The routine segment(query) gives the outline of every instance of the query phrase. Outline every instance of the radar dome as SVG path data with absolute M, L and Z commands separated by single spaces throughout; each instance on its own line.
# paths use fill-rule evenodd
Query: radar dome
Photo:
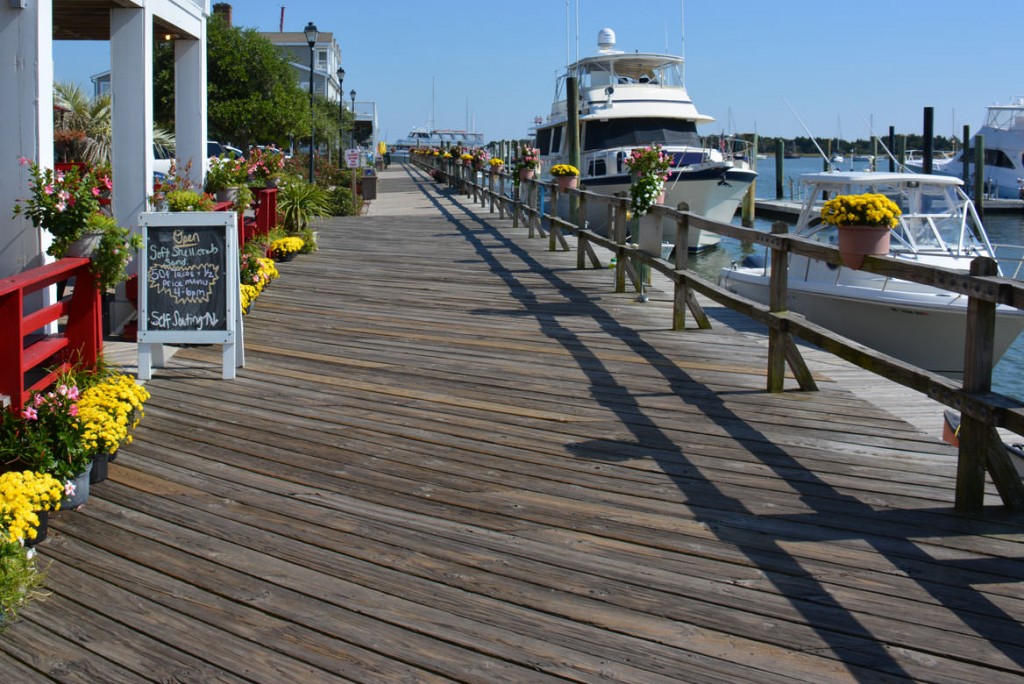
M 598 47 L 602 50 L 610 50 L 614 48 L 616 41 L 615 32 L 609 28 L 602 28 L 598 34 Z

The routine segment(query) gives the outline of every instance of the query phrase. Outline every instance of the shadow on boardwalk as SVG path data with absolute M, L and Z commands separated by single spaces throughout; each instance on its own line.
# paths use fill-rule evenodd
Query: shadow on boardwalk
M 247 364 L 235 381 L 220 381 L 218 348 L 184 348 L 149 385 L 153 396 L 138 434 L 82 511 L 59 513 L 41 553 L 51 561 L 51 600 L 33 604 L 0 641 L 0 673 L 6 681 L 430 681 L 814 682 L 835 681 L 1014 681 L 1022 675 L 1021 520 L 991 507 L 984 521 L 964 520 L 951 512 L 955 466 L 950 449 L 828 380 L 830 363 L 811 353 L 823 391 L 764 394 L 765 346 L 760 336 L 726 330 L 670 332 L 670 295 L 654 290 L 647 305 L 613 293 L 608 271 L 575 271 L 575 254 L 556 253 L 407 169 L 395 168 L 381 177 L 381 197 L 364 217 L 325 222 L 320 228 L 322 250 L 289 263 L 246 321 Z

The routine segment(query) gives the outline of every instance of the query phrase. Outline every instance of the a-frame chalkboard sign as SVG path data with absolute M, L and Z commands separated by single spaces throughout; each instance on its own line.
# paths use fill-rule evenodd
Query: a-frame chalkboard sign
M 155 212 L 140 214 L 143 246 L 139 267 L 138 372 L 139 379 L 150 379 L 154 364 L 159 367 L 164 365 L 163 344 L 223 344 L 223 379 L 234 379 L 236 367 L 244 366 L 244 350 L 239 280 L 239 262 L 236 212 Z

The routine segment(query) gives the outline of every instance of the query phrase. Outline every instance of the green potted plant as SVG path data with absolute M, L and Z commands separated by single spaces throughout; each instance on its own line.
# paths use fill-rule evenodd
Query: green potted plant
M 256 148 L 251 149 L 249 157 L 244 161 L 248 176 L 255 186 L 272 187 L 277 187 L 285 165 L 284 152 L 274 147 Z
M 864 193 L 855 195 L 839 195 L 825 202 L 821 210 L 821 218 L 824 223 L 836 226 L 838 231 L 838 246 L 843 263 L 850 268 L 859 269 L 866 255 L 882 256 L 888 254 L 890 249 L 890 232 L 898 223 L 898 218 L 902 213 L 897 204 L 885 195 L 878 193 Z
M 120 226 L 114 218 L 100 213 L 92 215 L 88 222 L 88 230 L 102 233 L 98 244 L 90 256 L 91 262 L 90 268 L 97 278 L 97 287 L 101 292 L 111 289 L 128 278 L 127 267 L 134 256 L 142 246 L 142 236 Z
M 536 172 L 540 169 L 540 152 L 538 148 L 534 148 L 523 145 L 519 150 L 516 161 L 517 176 L 518 180 L 524 180 L 532 178 Z
M 175 212 L 202 211 L 211 211 L 213 208 L 213 201 L 210 196 L 190 189 L 176 189 L 166 193 L 165 200 L 168 211 Z
M 51 390 L 34 392 L 20 413 L 16 414 L 8 410 L 0 410 L 0 456 L 4 456 L 4 462 L 22 469 L 49 474 L 64 483 L 66 498 L 64 508 L 73 508 L 84 502 L 89 493 L 89 476 L 94 450 L 88 447 L 82 439 L 82 427 L 78 407 L 80 389 L 67 378 L 62 378 Z
M 664 201 L 665 184 L 671 164 L 671 156 L 664 152 L 659 144 L 648 147 L 633 149 L 625 161 L 633 179 L 630 190 L 632 211 L 635 216 L 642 216 L 648 212 L 651 207 Z
M 284 228 L 291 233 L 299 231 L 307 227 L 313 218 L 330 214 L 331 208 L 328 194 L 322 189 L 315 185 L 296 179 L 292 179 L 282 185 L 278 192 L 277 201 L 277 210 Z
M 65 489 L 57 479 L 48 474 L 25 470 L 0 473 L 0 632 L 13 621 L 21 608 L 31 600 L 46 596 L 42 590 L 44 576 L 37 566 L 33 546 L 45 538 L 48 512 L 59 508 Z
M 20 163 L 29 167 L 31 178 L 29 182 L 30 196 L 14 205 L 13 216 L 23 215 L 29 218 L 35 226 L 45 229 L 54 238 L 46 253 L 56 258 L 87 255 L 89 245 L 74 245 L 86 235 L 89 218 L 100 211 L 99 197 L 110 188 L 110 178 L 98 178 L 90 171 L 82 171 L 77 167 L 61 172 L 41 168 L 35 163 L 21 156 Z M 99 240 L 99 235 L 93 235 L 88 243 L 94 246 Z
M 248 171 L 244 161 L 227 155 L 210 158 L 209 168 L 206 175 L 205 186 L 206 191 L 214 194 L 217 202 L 236 201 L 240 186 L 246 186 Z

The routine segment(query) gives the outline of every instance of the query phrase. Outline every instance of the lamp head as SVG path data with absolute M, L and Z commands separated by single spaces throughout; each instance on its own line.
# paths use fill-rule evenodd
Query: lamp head
M 311 48 L 314 46 L 317 41 L 319 33 L 316 25 L 312 22 L 308 22 L 303 32 L 308 43 Z

